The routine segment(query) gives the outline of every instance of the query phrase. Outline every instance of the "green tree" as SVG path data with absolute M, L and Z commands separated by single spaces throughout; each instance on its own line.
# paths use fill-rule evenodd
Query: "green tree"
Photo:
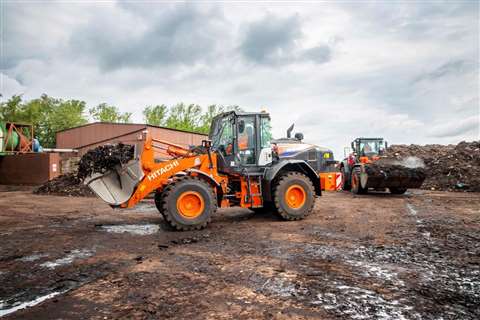
M 104 122 L 123 123 L 130 123 L 131 119 L 132 113 L 128 112 L 122 113 L 117 107 L 108 105 L 106 103 L 102 103 L 95 107 L 89 109 L 89 113 L 92 118 L 96 121 Z
M 151 106 L 147 106 L 143 111 L 144 119 L 147 124 L 158 126 L 164 126 L 166 122 L 166 119 L 168 108 L 166 105 L 162 104 L 162 105 Z
M 55 108 L 54 112 L 52 112 L 47 116 L 45 120 L 44 135 L 46 138 L 46 142 L 50 145 L 55 145 L 55 140 L 56 132 L 65 129 L 74 127 L 85 124 L 88 122 L 84 114 L 86 108 L 86 104 L 84 101 L 74 100 L 69 100 L 67 101 L 61 101 Z
M 211 105 L 210 105 L 202 115 L 200 122 L 200 124 L 196 131 L 207 134 L 209 133 L 210 127 L 214 117 L 219 114 L 225 112 L 234 110 L 235 111 L 240 112 L 244 112 L 243 111 L 240 107 L 235 105 L 233 106 Z
M 183 103 L 179 103 L 170 108 L 168 116 L 165 123 L 166 127 L 171 128 L 184 130 L 191 131 L 197 131 L 199 127 L 201 115 L 201 106 L 193 104 L 187 105 Z
M 199 132 L 208 134 L 210 129 L 211 123 L 214 117 L 219 114 L 223 112 L 225 112 L 225 107 L 221 105 L 210 105 L 203 114 L 201 118 L 200 124 L 198 128 Z
M 28 123 L 33 125 L 34 135 L 39 138 L 41 144 L 46 147 L 55 147 L 55 133 L 61 130 L 81 125 L 86 123 L 85 111 L 86 107 L 85 102 L 76 100 L 65 100 L 52 98 L 44 94 L 39 98 L 24 102 L 21 96 L 13 96 L 5 102 L 0 103 L 0 119 L 4 121 L 15 122 Z

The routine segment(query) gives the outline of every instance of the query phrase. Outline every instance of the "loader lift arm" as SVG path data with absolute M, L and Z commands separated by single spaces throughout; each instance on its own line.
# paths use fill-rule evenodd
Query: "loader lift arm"
M 145 176 L 139 183 L 135 191 L 128 201 L 120 206 L 126 208 L 131 208 L 144 198 L 150 193 L 156 190 L 161 190 L 176 174 L 186 171 L 190 171 L 192 175 L 202 174 L 202 176 L 208 176 L 217 186 L 221 186 L 224 192 L 226 192 L 226 178 L 219 175 L 217 171 L 217 158 L 208 153 L 204 154 L 196 154 L 183 147 L 165 141 L 153 139 L 147 134 L 142 154 L 141 155 L 141 161 Z M 159 163 L 155 163 L 154 158 L 154 153 L 153 148 L 158 147 L 151 142 L 158 142 L 166 144 L 170 146 L 166 151 L 172 155 L 183 156 L 183 158 L 175 159 Z

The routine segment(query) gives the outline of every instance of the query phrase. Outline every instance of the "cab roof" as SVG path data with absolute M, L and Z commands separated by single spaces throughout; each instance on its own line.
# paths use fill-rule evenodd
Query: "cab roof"
M 358 137 L 360 138 L 356 138 L 355 141 L 358 140 L 383 140 L 385 139 L 380 137 L 376 138 L 372 138 L 362 137 Z
M 270 117 L 269 113 L 265 112 L 245 112 L 241 111 L 241 112 L 233 110 L 229 111 L 227 111 L 219 114 L 214 117 L 214 119 L 221 118 L 222 118 L 229 115 L 240 116 L 248 116 L 261 115 Z

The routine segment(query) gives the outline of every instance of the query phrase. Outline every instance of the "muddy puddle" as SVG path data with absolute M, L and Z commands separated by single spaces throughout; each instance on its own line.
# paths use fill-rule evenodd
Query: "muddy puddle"
M 6 302 L 0 300 L 0 317 L 2 317 L 20 310 L 32 307 L 54 297 L 63 293 L 67 291 L 57 291 L 55 292 L 49 293 L 45 295 L 37 297 L 35 299 L 28 301 L 20 303 L 20 302 L 12 304 L 14 305 L 10 307 L 7 306 Z
M 48 268 L 50 269 L 54 269 L 60 266 L 67 265 L 73 263 L 75 260 L 80 259 L 85 259 L 94 255 L 95 251 L 91 249 L 75 249 L 70 252 L 65 256 L 61 258 L 57 259 L 53 261 L 48 261 L 41 264 L 39 265 L 42 267 Z
M 24 262 L 33 262 L 39 260 L 43 258 L 48 257 L 48 254 L 44 253 L 35 253 L 33 254 L 19 258 L 18 260 Z
M 99 229 L 110 233 L 126 233 L 134 235 L 151 235 L 159 232 L 160 228 L 158 224 L 126 224 L 124 225 L 104 225 L 98 226 Z
M 66 293 L 83 285 L 104 274 L 104 272 L 101 268 L 96 270 L 88 275 L 84 273 L 74 273 L 65 278 L 61 278 L 55 281 L 50 285 L 43 288 L 32 287 L 21 291 L 8 297 L 0 298 L 0 317 L 15 313 L 17 311 L 33 307 L 41 303 Z M 48 278 L 50 276 L 44 275 Z

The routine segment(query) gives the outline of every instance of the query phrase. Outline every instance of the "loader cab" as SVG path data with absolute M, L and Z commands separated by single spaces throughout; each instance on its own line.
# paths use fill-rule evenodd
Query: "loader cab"
M 259 113 L 248 113 L 232 111 L 218 115 L 213 119 L 209 137 L 212 142 L 212 150 L 218 153 L 218 161 L 219 171 L 229 173 L 243 173 L 245 170 L 249 172 L 263 172 L 264 168 L 272 162 L 272 153 L 271 142 L 272 138 L 271 129 L 270 118 L 269 114 L 263 112 Z
M 351 143 L 352 150 L 362 157 L 370 157 L 379 155 L 383 154 L 387 147 L 387 142 L 382 138 L 357 138 Z

